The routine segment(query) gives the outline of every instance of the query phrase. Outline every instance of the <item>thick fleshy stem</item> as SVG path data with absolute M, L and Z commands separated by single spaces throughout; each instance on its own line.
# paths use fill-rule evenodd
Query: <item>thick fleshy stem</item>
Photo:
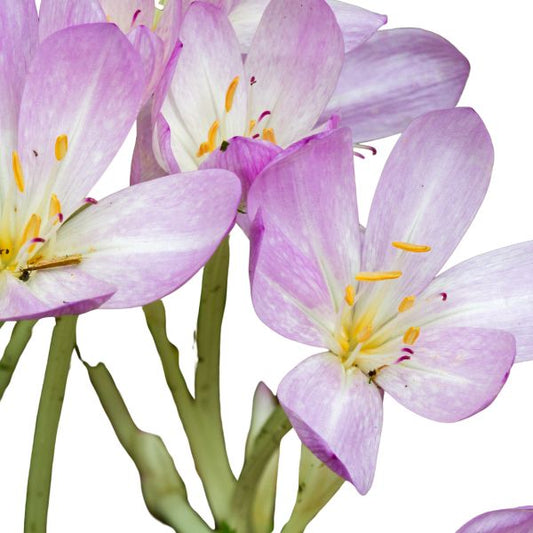
M 36 421 L 27 490 L 24 533 L 45 533 L 46 529 L 51 479 L 55 445 L 72 353 L 76 343 L 76 330 L 77 316 L 63 316 L 56 319 L 56 324 L 51 341 L 49 354 Z
M 176 533 L 208 533 L 213 532 L 189 504 L 185 486 L 165 445 L 159 436 L 141 431 L 135 424 L 111 375 L 105 366 L 101 363 L 93 367 L 84 362 L 92 384 L 120 442 L 137 467 L 139 473 L 144 500 L 149 511 L 156 519 L 173 528 Z
M 197 332 L 198 356 L 199 360 L 196 374 L 195 399 L 189 391 L 179 366 L 179 351 L 167 338 L 165 311 L 162 302 L 155 302 L 144 307 L 147 322 L 161 360 L 166 380 L 185 430 L 195 462 L 196 469 L 202 481 L 209 504 L 218 527 L 228 522 L 231 497 L 236 481 L 230 467 L 227 455 L 220 412 L 219 365 L 220 357 L 220 338 L 222 319 L 225 306 L 229 257 L 229 246 L 227 238 L 220 246 L 206 266 L 204 272 Z
M 311 453 L 306 447 L 302 445 L 299 472 L 299 481 L 297 498 L 291 515 L 288 521 L 283 528 L 281 533 L 302 533 L 310 522 L 338 491 L 344 482 L 344 480 L 332 471 Z
M 247 456 L 233 495 L 232 504 L 232 527 L 239 532 L 250 532 L 254 530 L 251 525 L 252 519 L 252 512 L 258 483 L 272 458 L 279 448 L 281 440 L 292 427 L 282 408 L 278 405 L 273 411 L 254 440 L 253 448 Z
M 0 363 L 0 400 L 1 400 L 11 380 L 20 358 L 31 337 L 33 328 L 37 321 L 35 320 L 28 320 L 26 321 L 20 321 L 16 323 L 13 329 L 10 341 L 7 345 Z

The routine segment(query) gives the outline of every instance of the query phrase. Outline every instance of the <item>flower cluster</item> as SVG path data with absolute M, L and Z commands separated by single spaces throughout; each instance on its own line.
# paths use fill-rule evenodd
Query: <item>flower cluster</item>
M 531 278 L 533 242 L 518 244 L 474 258 L 440 273 L 479 210 L 489 184 L 494 158 L 492 142 L 483 121 L 472 108 L 455 107 L 468 78 L 469 64 L 463 55 L 443 37 L 421 29 L 382 29 L 387 17 L 335 0 L 121 0 L 41 0 L 38 14 L 34 0 L 0 1 L 0 108 L 2 113 L 0 163 L 0 321 L 16 321 L 81 314 L 94 309 L 146 306 L 175 290 L 206 265 L 237 222 L 250 240 L 250 285 L 255 312 L 268 327 L 293 340 L 320 348 L 321 352 L 301 362 L 282 379 L 275 399 L 264 385 L 259 386 L 248 445 L 256 466 L 245 466 L 238 481 L 220 470 L 226 448 L 212 452 L 221 434 L 218 398 L 203 403 L 189 393 L 163 329 L 153 307 L 144 308 L 193 451 L 219 531 L 263 533 L 252 496 L 273 500 L 278 452 L 260 439 L 271 430 L 277 446 L 288 421 L 316 462 L 326 465 L 336 481 L 348 480 L 364 495 L 371 487 L 377 462 L 385 391 L 416 414 L 438 421 L 455 422 L 487 408 L 505 383 L 514 362 L 533 359 L 533 285 Z M 383 169 L 365 228 L 359 221 L 353 161 L 375 151 L 367 142 L 401 133 Z M 129 186 L 101 200 L 90 197 L 91 190 L 115 156 L 136 120 L 137 135 Z M 530 507 L 484 515 L 459 531 L 495 531 L 516 523 L 514 531 L 531 531 Z M 153 514 L 181 532 L 211 531 L 186 510 L 177 522 L 159 503 L 159 484 L 155 481 L 144 493 Z M 199 318 L 200 335 L 216 344 L 225 297 L 210 310 L 208 326 Z M 92 373 L 91 379 L 114 426 L 118 415 L 106 407 L 115 383 Z M 139 447 L 128 449 L 142 473 L 152 456 Z M 225 283 L 209 279 L 209 265 L 204 272 L 207 300 Z M 210 375 L 218 379 L 216 348 L 200 363 L 216 365 Z M 248 476 L 257 466 L 256 487 L 246 496 Z M 217 492 L 222 479 L 227 479 L 226 495 Z M 275 426 L 278 401 L 283 411 Z

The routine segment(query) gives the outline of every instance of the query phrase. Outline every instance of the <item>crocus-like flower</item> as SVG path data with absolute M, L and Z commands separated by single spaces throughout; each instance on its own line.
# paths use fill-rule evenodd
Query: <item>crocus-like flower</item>
M 172 176 L 126 189 L 98 202 L 87 195 L 123 142 L 139 110 L 145 85 L 145 76 L 137 53 L 121 32 L 112 24 L 90 24 L 71 27 L 53 34 L 37 47 L 37 15 L 33 0 L 19 0 L 15 3 L 0 3 L 0 95 L 2 148 L 0 157 L 0 321 L 83 312 L 104 304 L 108 307 L 128 307 L 150 302 L 172 291 L 189 278 L 209 257 L 232 225 L 240 196 L 240 186 L 237 178 L 225 171 L 207 171 L 177 178 Z M 201 214 L 209 209 L 209 218 Z
M 493 511 L 483 514 L 471 520 L 457 531 L 457 533 L 531 533 L 533 530 L 533 507 L 528 506 L 518 508 Z
M 253 218 L 251 276 L 253 303 L 260 318 L 274 330 L 292 339 L 327 349 L 325 353 L 308 358 L 284 377 L 277 392 L 281 403 L 303 443 L 335 472 L 351 482 L 364 494 L 370 487 L 373 478 L 382 423 L 382 390 L 416 413 L 438 421 L 456 421 L 472 415 L 490 404 L 505 382 L 516 353 L 523 360 L 533 355 L 531 316 L 533 308 L 533 287 L 530 274 L 533 255 L 533 242 L 513 246 L 469 260 L 435 277 L 468 228 L 485 194 L 493 163 L 493 151 L 489 135 L 475 111 L 462 108 L 429 113 L 411 123 L 390 155 L 375 194 L 366 231 L 360 231 L 356 202 L 350 132 L 343 128 L 303 141 L 278 156 L 260 173 L 249 192 L 249 215 Z

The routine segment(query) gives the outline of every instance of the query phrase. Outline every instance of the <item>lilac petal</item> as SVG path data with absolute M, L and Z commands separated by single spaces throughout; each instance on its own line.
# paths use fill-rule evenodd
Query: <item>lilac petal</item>
M 250 232 L 250 222 L 246 213 L 247 199 L 247 195 L 250 187 L 258 174 L 264 169 L 266 165 L 280 153 L 282 149 L 273 143 L 242 137 L 236 137 L 229 140 L 224 150 L 220 149 L 215 150 L 200 166 L 201 169 L 218 168 L 226 169 L 236 174 L 241 181 L 243 195 L 241 203 L 240 213 L 237 218 L 238 223 L 248 236 Z
M 179 33 L 182 21 L 182 2 L 178 1 L 173 1 L 165 3 L 159 22 L 154 30 L 157 35 L 164 43 L 164 64 L 168 61 L 171 56 L 178 41 Z
M 495 398 L 505 383 L 514 360 L 516 350 L 514 337 L 505 331 L 497 330 L 469 328 L 437 328 L 429 326 L 421 329 L 420 336 L 412 348 L 414 353 L 409 359 L 397 364 L 391 365 L 379 370 L 375 379 L 378 385 L 409 409 L 422 416 L 442 422 L 454 422 L 468 417 L 487 407 Z
M 226 8 L 229 19 L 237 35 L 239 42 L 241 51 L 244 55 L 248 53 L 254 36 L 266 8 L 270 0 L 235 0 L 232 5 Z
M 246 62 L 247 79 L 255 78 L 256 82 L 250 89 L 250 102 L 249 117 L 257 118 L 267 109 L 273 113 L 261 123 L 263 128 L 273 128 L 278 144 L 285 146 L 309 133 L 315 124 L 334 91 L 344 58 L 342 34 L 331 9 L 324 0 L 301 0 L 293 3 L 283 0 L 272 0 L 266 9 L 253 40 Z
M 133 46 L 138 52 L 141 58 L 144 69 L 147 82 L 143 102 L 147 102 L 152 95 L 165 69 L 164 56 L 164 43 L 158 36 L 145 26 L 138 26 L 128 34 L 128 38 Z
M 328 0 L 328 3 L 332 10 L 342 31 L 345 45 L 345 52 L 347 53 L 359 46 L 369 39 L 379 28 L 387 22 L 387 16 L 378 14 L 349 3 L 336 0 Z
M 36 319 L 48 316 L 58 316 L 68 314 L 80 314 L 99 307 L 115 293 L 115 288 L 104 281 L 98 280 L 74 267 L 53 269 L 33 273 L 27 282 L 23 282 L 7 272 L 0 273 L 0 321 Z
M 0 70 L 0 144 L 3 154 L 0 170 L 5 177 L 12 174 L 12 170 L 6 165 L 10 162 L 11 152 L 16 149 L 17 141 L 18 118 L 21 96 L 25 80 L 26 70 L 31 60 L 38 38 L 38 20 L 34 0 L 20 0 L 16 2 L 0 2 L 0 49 L 1 53 Z M 4 184 L 0 185 L 0 194 Z
M 533 506 L 529 506 L 511 509 L 506 509 L 488 512 L 478 516 L 470 521 L 458 530 L 457 533 L 531 533 L 533 530 Z
M 489 135 L 479 116 L 469 108 L 458 108 L 429 113 L 412 122 L 397 143 L 387 162 L 377 188 L 371 208 L 365 238 L 363 265 L 365 271 L 402 271 L 403 275 L 389 284 L 388 298 L 395 307 L 405 297 L 422 291 L 441 268 L 455 248 L 472 221 L 486 193 L 493 163 L 493 149 Z M 427 253 L 404 252 L 392 246 L 395 241 L 431 246 L 431 251 Z M 379 290 L 378 284 L 374 284 L 374 290 Z
M 244 134 L 246 127 L 246 95 L 247 85 L 243 75 L 243 67 L 237 39 L 234 31 L 224 13 L 216 7 L 200 2 L 194 2 L 188 10 L 184 18 L 180 36 L 183 47 L 166 99 L 162 106 L 161 111 L 172 132 L 172 147 L 176 160 L 182 170 L 195 170 L 198 165 L 197 153 L 201 144 L 207 140 L 208 132 L 215 120 L 224 121 L 225 131 Z M 226 114 L 225 109 L 225 101 L 228 88 L 237 76 L 240 80 L 235 92 L 232 110 Z
M 382 424 L 382 397 L 377 387 L 362 373 L 355 367 L 345 370 L 339 359 L 330 353 L 313 356 L 305 360 L 284 377 L 278 389 L 278 398 L 296 432 L 304 445 L 332 470 L 340 476 L 354 484 L 361 494 L 366 494 L 370 488 L 374 476 Z
M 154 0 L 99 0 L 102 7 L 109 21 L 119 26 L 123 33 L 127 33 L 135 27 L 142 25 L 152 28 L 155 6 Z
M 252 295 L 256 312 L 265 323 L 278 332 L 300 342 L 323 346 L 344 299 L 345 288 L 358 270 L 360 250 L 356 198 L 350 133 L 346 128 L 322 134 L 305 140 L 287 150 L 270 163 L 256 179 L 250 190 L 248 198 L 248 214 L 253 221 L 260 208 L 264 231 L 259 233 L 261 240 L 251 239 L 256 260 L 251 269 Z M 309 319 L 315 326 L 311 329 Z
M 161 167 L 155 158 L 153 148 L 153 130 L 151 118 L 151 104 L 147 103 L 141 110 L 137 119 L 137 134 L 132 163 L 130 180 L 131 184 L 134 184 L 164 176 L 167 174 Z
M 117 287 L 117 292 L 104 306 L 113 308 L 143 305 L 167 295 L 187 281 L 209 258 L 233 225 L 241 193 L 239 180 L 232 174 L 223 170 L 209 170 L 170 176 L 133 186 L 112 195 L 83 211 L 62 227 L 57 236 L 53 251 L 58 255 L 82 254 L 83 258 L 77 269 Z
M 341 116 L 341 125 L 351 127 L 355 142 L 369 141 L 401 132 L 414 118 L 433 110 L 454 107 L 463 91 L 470 70 L 468 60 L 450 43 L 436 34 L 418 29 L 393 29 L 379 32 L 368 41 L 347 55 L 337 88 L 321 118 L 322 122 L 335 112 Z
M 22 164 L 25 173 L 27 193 L 39 198 L 52 190 L 60 200 L 65 217 L 76 209 L 111 161 L 128 133 L 138 112 L 144 87 L 144 76 L 138 55 L 123 34 L 112 24 L 88 24 L 68 28 L 53 34 L 41 44 L 31 66 L 21 103 L 19 141 Z M 54 151 L 56 137 L 68 135 L 68 151 L 63 160 L 57 162 Z
M 106 22 L 106 15 L 101 5 L 99 0 L 41 0 L 39 12 L 39 37 L 41 41 L 50 35 L 62 29 L 72 26 L 89 23 Z
M 440 293 L 445 293 L 448 299 L 439 307 L 445 311 L 439 319 L 439 325 L 447 325 L 491 328 L 504 330 L 515 335 L 517 346 L 517 361 L 533 360 L 533 331 L 532 320 L 533 298 L 533 283 L 531 272 L 533 253 L 533 241 L 510 246 L 483 254 L 455 266 L 436 278 L 427 288 L 420 297 L 425 299 Z

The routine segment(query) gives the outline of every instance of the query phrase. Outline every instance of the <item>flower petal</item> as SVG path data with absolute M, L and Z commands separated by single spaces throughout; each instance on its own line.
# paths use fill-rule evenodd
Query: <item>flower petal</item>
M 309 134 L 334 91 L 344 58 L 342 34 L 331 9 L 324 0 L 301 0 L 297 2 L 287 2 L 283 0 L 272 0 L 266 9 L 253 40 L 246 62 L 247 79 L 255 78 L 256 82 L 251 88 L 249 116 L 256 119 L 265 111 L 273 112 L 261 122 L 262 128 L 273 128 L 278 144 L 285 146 L 304 136 Z
M 487 407 L 499 393 L 507 378 L 514 359 L 516 349 L 514 337 L 509 333 L 498 330 L 467 328 L 441 328 L 423 327 L 420 331 L 420 336 L 412 348 L 414 352 L 410 359 L 379 370 L 375 379 L 378 385 L 409 409 L 422 416 L 442 422 L 454 422 L 468 417 Z
M 121 0 L 117 2 L 117 0 L 99 0 L 102 7 L 109 21 L 118 25 L 122 32 L 127 33 L 137 25 L 144 25 L 151 29 L 153 21 L 155 6 L 154 0 Z
M 113 308 L 143 305 L 166 295 L 186 282 L 209 258 L 233 225 L 241 193 L 239 180 L 231 173 L 221 170 L 211 170 L 169 176 L 130 187 L 108 197 L 77 215 L 60 229 L 53 250 L 58 255 L 82 254 L 83 258 L 77 269 L 117 287 L 117 292 L 104 306 Z
M 240 211 L 236 220 L 248 236 L 250 232 L 250 221 L 246 213 L 247 200 L 247 196 L 249 189 L 256 177 L 265 167 L 274 158 L 283 150 L 280 147 L 270 142 L 241 137 L 236 137 L 229 140 L 227 146 L 224 150 L 218 149 L 211 153 L 209 157 L 201 164 L 200 169 L 219 168 L 226 169 L 236 174 L 241 181 L 243 194 Z
M 485 513 L 474 518 L 458 530 L 457 533 L 531 533 L 533 530 L 533 507 L 529 506 L 519 508 L 498 510 Z
M 144 75 L 139 57 L 126 38 L 113 24 L 88 24 L 68 28 L 55 33 L 43 42 L 39 48 L 30 69 L 21 104 L 19 142 L 22 162 L 27 182 L 28 195 L 36 198 L 48 195 L 47 191 L 53 191 L 60 200 L 65 217 L 78 207 L 83 198 L 102 174 L 124 140 L 138 112 L 144 87 Z M 57 136 L 68 136 L 68 151 L 61 161 L 57 161 L 54 151 Z
M 53 269 L 32 273 L 31 278 L 26 282 L 17 279 L 11 274 L 6 272 L 0 273 L 0 321 L 36 319 L 48 316 L 58 316 L 68 314 L 80 314 L 99 307 L 115 293 L 115 287 L 103 281 L 96 279 L 74 267 Z
M 492 328 L 504 330 L 515 335 L 517 346 L 517 361 L 533 360 L 533 328 L 532 321 L 533 299 L 533 281 L 531 275 L 533 252 L 533 242 L 529 241 L 482 254 L 457 265 L 437 277 L 420 297 L 429 299 L 433 294 L 445 293 L 447 297 L 441 308 L 445 305 L 446 309 L 438 319 L 439 325 L 447 325 Z
M 347 55 L 337 88 L 321 118 L 322 122 L 334 114 L 341 115 L 341 125 L 351 127 L 355 143 L 384 137 L 401 132 L 414 118 L 432 110 L 454 107 L 463 91 L 469 72 L 469 64 L 465 57 L 450 43 L 436 34 L 418 29 L 393 29 L 379 32 L 361 46 Z
M 226 16 L 220 9 L 201 2 L 194 2 L 185 15 L 180 35 L 183 47 L 167 96 L 162 106 L 161 111 L 170 128 L 172 136 L 172 151 L 182 171 L 197 169 L 198 165 L 198 153 L 200 145 L 207 140 L 209 131 L 216 119 L 232 136 L 245 133 L 246 101 L 247 84 L 243 78 L 243 67 L 237 37 Z M 240 81 L 236 88 L 231 111 L 226 114 L 225 107 L 226 94 L 231 83 L 237 76 Z
M 371 208 L 365 238 L 363 262 L 364 271 L 402 271 L 403 275 L 389 284 L 387 299 L 395 309 L 404 297 L 417 293 L 424 289 L 441 268 L 455 248 L 472 221 L 486 193 L 493 163 L 493 149 L 489 135 L 479 116 L 470 108 L 459 108 L 429 113 L 412 122 L 397 143 L 387 162 L 377 188 Z M 432 247 L 429 253 L 413 253 L 400 250 L 392 246 L 392 242 L 403 242 Z M 379 290 L 378 284 L 373 284 L 373 290 Z M 391 312 L 383 306 L 383 312 Z M 367 297 L 372 297 L 370 288 Z
M 264 229 L 261 240 L 251 239 L 255 259 L 251 269 L 252 295 L 256 312 L 265 323 L 280 333 L 298 341 L 325 347 L 329 332 L 333 329 L 335 318 L 343 302 L 346 287 L 359 267 L 359 233 L 350 132 L 346 128 L 311 137 L 288 149 L 269 164 L 255 180 L 248 195 L 248 214 L 253 221 L 260 210 Z M 309 317 L 317 326 L 309 330 Z
M 328 3 L 332 10 L 341 29 L 343 35 L 345 46 L 345 52 L 347 53 L 364 43 L 368 39 L 383 25 L 387 22 L 387 17 L 348 3 L 336 0 L 328 0 Z
M 382 397 L 377 387 L 362 373 L 356 368 L 345 370 L 339 359 L 333 355 L 329 353 L 314 356 L 305 360 L 284 377 L 278 389 L 278 398 L 302 443 L 333 471 L 340 476 L 354 484 L 361 494 L 366 494 L 370 488 L 374 476 L 382 424 Z
M 106 15 L 102 8 L 99 0 L 41 0 L 39 12 L 39 37 L 41 41 L 50 35 L 65 28 L 72 26 L 89 23 L 106 22 Z
M 0 124 L 0 145 L 2 149 L 2 158 L 0 162 L 0 171 L 3 177 L 11 176 L 11 154 L 17 145 L 18 118 L 21 96 L 25 80 L 27 67 L 30 62 L 37 44 L 38 20 L 34 0 L 21 0 L 16 2 L 0 2 L 0 48 L 1 52 L 0 71 Z M 0 182 L 0 199 L 6 183 L 4 178 Z

